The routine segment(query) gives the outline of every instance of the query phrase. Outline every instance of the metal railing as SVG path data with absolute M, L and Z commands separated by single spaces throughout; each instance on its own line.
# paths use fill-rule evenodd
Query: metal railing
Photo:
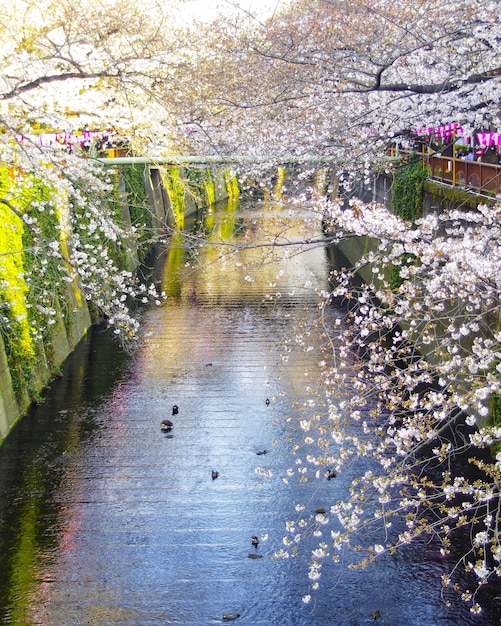
M 297 165 L 306 164 L 331 164 L 334 160 L 332 156 L 302 155 L 267 156 L 251 155 L 211 155 L 207 156 L 201 155 L 174 155 L 170 156 L 155 156 L 151 157 L 137 156 L 110 156 L 93 159 L 107 166 L 135 164 L 160 165 L 191 165 L 262 164 L 271 164 L 282 165 L 293 164 Z M 124 155 L 124 150 L 120 154 Z

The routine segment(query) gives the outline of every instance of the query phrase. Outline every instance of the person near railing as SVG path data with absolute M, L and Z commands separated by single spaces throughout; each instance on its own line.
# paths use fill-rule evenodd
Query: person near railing
M 494 147 L 490 146 L 484 153 L 482 156 L 481 161 L 484 163 L 488 163 L 497 165 L 499 162 L 499 157 Z

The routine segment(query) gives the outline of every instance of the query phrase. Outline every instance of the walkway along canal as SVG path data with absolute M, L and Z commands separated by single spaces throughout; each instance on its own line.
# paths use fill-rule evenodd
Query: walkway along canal
M 311 511 L 331 505 L 347 486 L 350 477 L 304 483 L 283 481 L 287 469 L 295 465 L 289 449 L 301 438 L 298 419 L 308 407 L 304 388 L 318 380 L 317 289 L 327 288 L 328 269 L 325 251 L 320 247 L 298 255 L 262 246 L 233 256 L 222 246 L 206 244 L 195 252 L 183 247 L 181 236 L 157 257 L 154 273 L 168 295 L 166 305 L 143 312 L 144 346 L 131 356 L 120 350 L 109 332 L 97 327 L 66 362 L 62 377 L 47 391 L 46 400 L 17 425 L 0 450 L 0 624 L 75 625 L 168 625 L 205 626 L 235 619 L 233 623 L 251 626 L 296 626 L 377 624 L 420 626 L 500 623 L 499 589 L 488 590 L 484 613 L 474 617 L 459 599 L 448 608 L 440 597 L 440 576 L 450 565 L 433 543 L 416 544 L 362 572 L 350 572 L 342 565 L 324 565 L 320 590 L 309 605 L 300 599 L 308 592 L 307 561 L 316 537 L 306 537 L 296 558 L 284 560 L 271 558 L 282 545 L 286 519 L 296 519 L 295 502 L 308 500 Z M 205 232 L 244 243 L 253 238 L 266 242 L 279 231 L 290 237 L 320 233 L 320 227 L 271 203 L 256 203 L 246 207 L 225 206 L 205 217 Z M 299 328 L 310 331 L 308 350 L 294 349 L 284 361 L 277 346 L 282 337 L 293 336 Z M 159 425 L 164 418 L 175 422 L 171 432 L 162 433 Z M 333 308 L 328 314 L 338 318 L 343 312 Z M 253 534 L 260 540 L 257 546 L 251 544 Z

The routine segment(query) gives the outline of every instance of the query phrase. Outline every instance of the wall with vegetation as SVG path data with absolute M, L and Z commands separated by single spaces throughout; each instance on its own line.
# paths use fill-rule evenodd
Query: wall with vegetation
M 70 245 L 72 234 L 69 230 L 71 203 L 42 181 L 0 167 L 0 199 L 12 188 L 14 175 L 16 179 L 15 201 L 0 204 L 0 444 L 33 401 L 39 400 L 44 387 L 59 373 L 62 364 L 97 318 L 91 307 L 75 284 L 64 279 L 61 267 L 51 254 L 33 254 L 32 230 L 19 218 L 19 213 L 33 214 L 44 238 L 48 241 L 58 236 L 63 245 Z M 158 188 L 152 193 L 150 171 L 143 166 L 127 165 L 116 171 L 116 192 L 108 201 L 119 224 L 134 226 L 138 235 L 138 247 L 114 250 L 114 260 L 119 268 L 134 271 L 142 261 L 149 242 L 164 232 L 168 222 L 179 228 L 183 227 L 185 214 L 238 193 L 238 186 L 234 177 L 224 171 L 169 169 L 157 178 Z M 42 275 L 51 277 L 52 290 L 48 295 L 45 282 L 36 279 Z M 50 316 L 47 324 L 47 309 L 50 305 Z
M 46 254 L 35 253 L 34 248 L 42 241 L 50 241 L 59 238 L 63 246 L 70 235 L 67 229 L 70 207 L 66 198 L 58 197 L 55 191 L 41 180 L 2 168 L 0 172 L 0 196 L 13 195 L 10 204 L 0 201 L 0 441 L 4 438 L 17 419 L 38 395 L 91 324 L 91 318 L 87 304 L 75 284 L 63 280 L 60 262 L 48 250 Z M 35 242 L 34 231 L 20 217 L 21 212 L 31 218 L 39 231 Z M 49 294 L 47 288 L 47 277 L 53 286 Z

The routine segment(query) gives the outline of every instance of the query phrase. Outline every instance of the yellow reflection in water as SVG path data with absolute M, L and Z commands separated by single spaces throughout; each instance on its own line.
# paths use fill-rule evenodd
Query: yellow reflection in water
M 264 298 L 267 292 L 274 296 L 293 295 L 312 283 L 311 264 L 304 263 L 304 252 L 308 247 L 303 240 L 320 233 L 320 219 L 305 215 L 299 211 L 284 210 L 282 204 L 275 199 L 240 207 L 237 200 L 207 211 L 201 223 L 200 233 L 177 233 L 172 237 L 162 274 L 162 289 L 170 296 L 180 296 L 187 300 L 220 298 L 229 293 L 233 299 L 255 297 Z M 294 264 L 294 284 L 289 283 L 287 264 Z M 313 252 L 320 255 L 324 253 L 319 249 Z M 278 198 L 279 190 L 273 194 Z M 276 190 L 281 188 L 282 180 Z

